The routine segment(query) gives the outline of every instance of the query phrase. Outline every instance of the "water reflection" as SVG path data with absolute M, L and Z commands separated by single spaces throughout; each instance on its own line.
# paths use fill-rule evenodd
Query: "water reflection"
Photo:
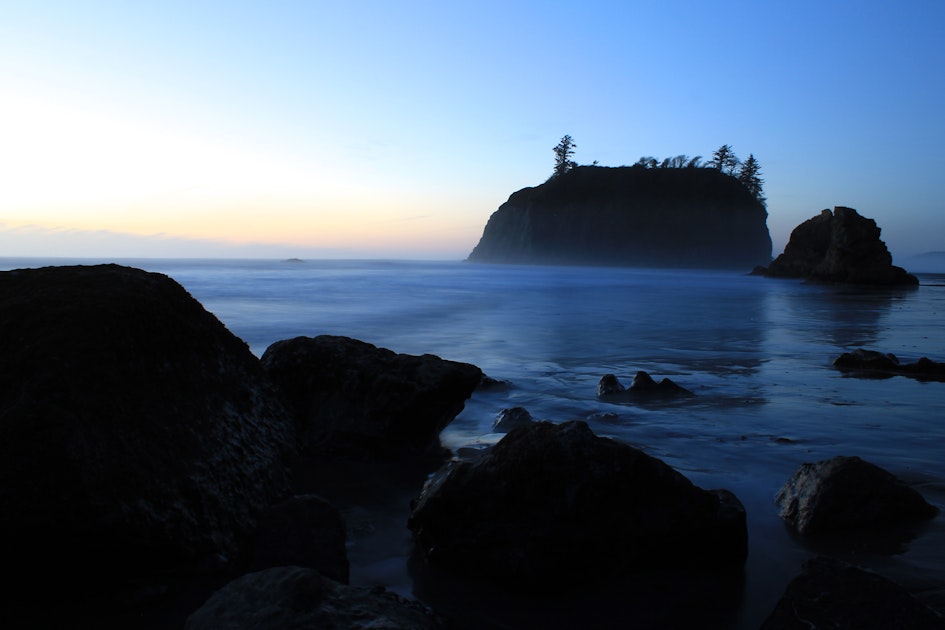
M 800 284 L 793 284 L 770 292 L 767 297 L 769 315 L 774 325 L 786 328 L 791 336 L 801 343 L 829 344 L 840 348 L 873 347 L 881 342 L 884 331 L 888 328 L 887 319 L 893 305 L 907 301 L 915 295 L 915 291 L 824 286 Z M 774 281 L 783 285 L 787 281 Z

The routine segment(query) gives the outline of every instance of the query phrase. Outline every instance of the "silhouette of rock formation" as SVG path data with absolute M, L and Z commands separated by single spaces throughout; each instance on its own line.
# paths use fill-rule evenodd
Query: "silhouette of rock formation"
M 467 260 L 475 262 L 709 268 L 750 268 L 770 262 L 771 240 L 766 226 L 767 210 L 736 178 L 710 168 L 648 169 L 641 166 L 615 167 L 581 166 L 537 186 L 517 191 L 490 217 L 480 241 Z
M 918 284 L 918 280 L 903 269 L 892 264 L 892 257 L 880 236 L 881 231 L 874 220 L 863 217 L 854 209 L 837 206 L 832 213 L 827 209 L 796 227 L 793 231 L 784 252 L 760 272 L 767 277 L 796 278 L 822 282 L 879 285 L 898 285 L 913 286 Z

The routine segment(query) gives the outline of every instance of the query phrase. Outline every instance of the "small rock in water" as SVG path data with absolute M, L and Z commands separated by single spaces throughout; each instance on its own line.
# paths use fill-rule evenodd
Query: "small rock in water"
M 517 427 L 532 423 L 533 419 L 530 413 L 523 407 L 517 406 L 517 407 L 502 409 L 497 416 L 492 428 L 493 433 L 506 433 Z
M 622 393 L 626 390 L 614 374 L 605 374 L 599 381 L 597 389 L 597 395 L 602 396 Z
M 680 386 L 667 377 L 657 383 L 646 371 L 638 371 L 635 375 L 629 388 L 624 388 L 614 374 L 606 374 L 598 381 L 597 396 L 612 396 L 622 394 L 638 397 L 670 397 L 693 396 L 692 392 Z
M 886 528 L 930 518 L 937 514 L 938 509 L 929 503 L 916 491 L 887 471 L 858 457 L 838 456 L 821 462 L 802 464 L 791 478 L 781 489 L 776 498 L 780 517 L 802 535 L 834 534 L 860 530 Z

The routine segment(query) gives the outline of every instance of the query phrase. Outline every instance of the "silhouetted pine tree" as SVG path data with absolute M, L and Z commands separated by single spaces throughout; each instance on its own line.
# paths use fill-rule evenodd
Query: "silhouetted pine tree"
M 766 202 L 763 193 L 763 187 L 764 181 L 760 176 L 761 174 L 760 165 L 751 153 L 738 172 L 737 179 L 762 203 Z
M 555 156 L 555 164 L 552 177 L 557 177 L 566 173 L 577 164 L 571 160 L 576 145 L 570 135 L 565 135 L 553 149 Z
M 739 164 L 739 160 L 735 155 L 730 145 L 725 144 L 714 152 L 712 160 L 707 164 L 728 174 L 734 174 L 735 171 Z

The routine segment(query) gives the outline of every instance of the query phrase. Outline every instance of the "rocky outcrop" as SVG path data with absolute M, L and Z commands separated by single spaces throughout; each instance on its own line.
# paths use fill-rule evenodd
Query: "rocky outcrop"
M 285 566 L 248 574 L 232 582 L 218 591 L 186 620 L 185 630 L 202 630 L 266 628 L 314 628 L 379 630 L 432 629 L 448 627 L 445 620 L 423 605 L 403 598 L 379 588 L 345 586 L 322 576 L 315 570 L 291 566 Z
M 401 354 L 347 337 L 324 335 L 316 337 L 300 337 L 273 343 L 260 358 L 267 375 L 277 385 L 296 420 L 301 443 L 304 452 L 351 456 L 430 454 L 440 449 L 439 433 L 461 410 L 483 376 L 479 368 L 470 364 L 445 360 L 432 355 L 417 356 Z
M 796 227 L 793 231 L 783 253 L 761 272 L 768 277 L 797 278 L 820 282 L 891 286 L 918 286 L 918 280 L 903 269 L 892 264 L 892 257 L 880 236 L 881 231 L 874 220 L 860 216 L 855 209 L 837 206 L 832 213 L 827 209 Z
M 915 522 L 934 517 L 939 512 L 916 491 L 885 470 L 858 457 L 839 456 L 819 462 L 802 464 L 787 483 L 779 491 L 776 498 L 780 517 L 801 535 L 839 534 L 859 530 L 876 530 Z
M 641 166 L 610 168 L 583 165 L 538 186 L 517 191 L 489 218 L 481 239 L 467 259 L 473 262 L 749 269 L 769 263 L 771 256 L 771 240 L 766 224 L 767 210 L 736 178 L 708 168 L 648 169 Z
M 493 424 L 492 431 L 496 433 L 506 433 L 517 427 L 527 425 L 535 421 L 530 413 L 523 407 L 514 407 L 510 408 L 502 409 L 497 416 Z
M 900 628 L 939 630 L 945 628 L 945 620 L 895 582 L 876 574 L 833 559 L 818 557 L 806 562 L 801 573 L 789 583 L 774 609 L 761 626 L 761 630 L 808 630 L 812 628 Z
M 597 397 L 608 398 L 639 398 L 643 399 L 688 397 L 693 395 L 692 392 L 680 386 L 667 377 L 657 382 L 646 371 L 637 371 L 629 388 L 625 388 L 613 374 L 605 374 L 599 381 L 597 389 Z
M 631 446 L 595 435 L 582 420 L 557 424 L 537 422 L 512 430 L 481 458 L 471 462 L 452 461 L 426 483 L 413 508 L 408 524 L 425 556 L 431 565 L 497 582 L 519 591 L 599 580 L 608 576 L 656 566 L 742 567 L 747 553 L 745 510 L 735 496 L 724 490 L 704 491 L 669 466 Z
M 291 419 L 267 385 L 259 363 L 247 347 L 174 281 L 163 275 L 115 265 L 51 268 L 0 272 L 0 507 L 0 538 L 5 572 L 16 577 L 17 589 L 40 589 L 31 596 L 128 589 L 178 576 L 224 572 L 236 562 L 261 510 L 288 493 L 286 464 L 295 446 Z
M 875 378 L 885 378 L 897 375 L 907 376 L 922 381 L 945 381 L 945 363 L 931 360 L 926 357 L 922 357 L 913 363 L 901 364 L 896 356 L 892 354 L 858 348 L 850 352 L 844 353 L 834 360 L 833 366 L 839 369 Z

